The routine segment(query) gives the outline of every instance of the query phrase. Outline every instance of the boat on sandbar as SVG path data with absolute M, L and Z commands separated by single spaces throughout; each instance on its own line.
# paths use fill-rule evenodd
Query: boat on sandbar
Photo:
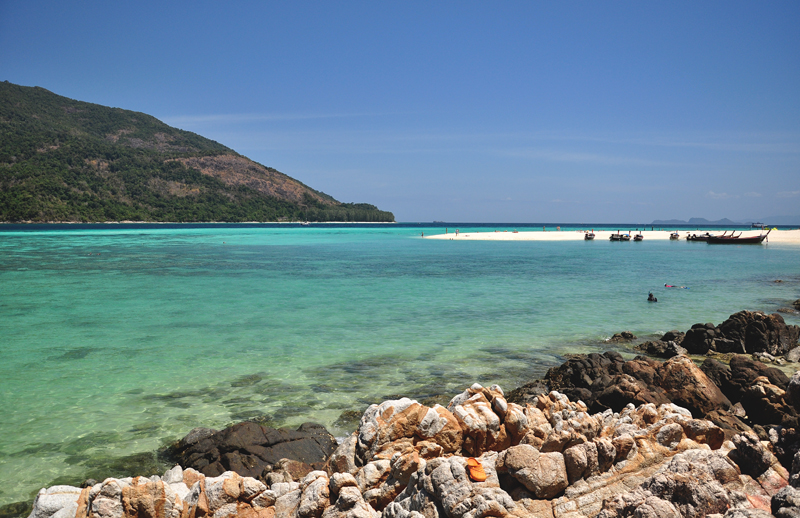
M 595 238 L 595 234 L 592 232 L 588 232 L 587 230 L 584 235 L 584 240 L 592 240 Z
M 630 241 L 631 238 L 629 234 L 621 234 L 619 231 L 615 234 L 611 234 L 610 237 L 610 241 Z
M 769 229 L 766 234 L 762 234 L 755 236 L 741 237 L 741 231 L 738 236 L 733 233 L 728 236 L 710 236 L 707 241 L 710 244 L 760 244 L 767 239 L 768 234 L 772 231 Z
M 688 241 L 698 241 L 705 242 L 709 240 L 707 239 L 713 235 L 707 232 L 699 235 L 695 234 L 687 234 L 686 239 Z
M 669 239 L 672 240 L 678 240 L 680 237 L 678 231 L 671 233 Z
M 635 242 L 639 242 L 642 241 L 644 237 L 641 233 L 638 233 L 632 237 Z

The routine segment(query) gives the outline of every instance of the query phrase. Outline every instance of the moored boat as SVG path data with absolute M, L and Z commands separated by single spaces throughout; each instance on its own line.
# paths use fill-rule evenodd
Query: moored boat
M 669 239 L 672 240 L 678 240 L 679 238 L 680 237 L 678 231 L 671 233 Z
M 636 242 L 642 241 L 644 237 L 641 233 L 639 233 L 633 236 L 633 240 Z
M 592 232 L 586 232 L 584 236 L 584 240 L 592 240 L 595 238 L 595 234 Z
M 689 241 L 704 241 L 702 242 L 708 241 L 709 237 L 713 237 L 710 233 L 706 232 L 706 233 L 700 235 L 694 234 L 687 234 L 686 240 Z
M 707 241 L 710 244 L 760 244 L 767 239 L 768 234 L 772 231 L 769 229 L 766 234 L 762 234 L 755 236 L 741 237 L 741 233 L 737 236 L 732 233 L 730 236 L 710 236 Z

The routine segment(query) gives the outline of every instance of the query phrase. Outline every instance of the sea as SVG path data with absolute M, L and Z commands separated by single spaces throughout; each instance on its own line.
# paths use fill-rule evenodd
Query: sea
M 56 484 L 79 485 L 85 479 L 155 474 L 169 467 L 159 451 L 196 427 L 220 428 L 248 419 L 275 427 L 296 427 L 309 420 L 323 424 L 337 437 L 352 433 L 367 406 L 406 395 L 426 404 L 444 403 L 474 383 L 497 384 L 507 391 L 541 376 L 571 354 L 617 350 L 630 357 L 636 354 L 631 345 L 605 342 L 613 334 L 627 329 L 643 340 L 699 322 L 720 323 L 740 309 L 773 312 L 800 298 L 800 247 L 790 245 L 718 246 L 682 241 L 609 242 L 605 241 L 461 241 L 421 239 L 421 235 L 454 232 L 555 229 L 556 223 L 507 224 L 410 223 L 402 224 L 128 224 L 0 225 L 0 507 L 31 499 L 40 488 Z M 560 224 L 561 230 L 645 228 L 640 225 Z M 787 323 L 800 324 L 796 315 L 784 314 Z M 645 302 L 650 291 L 659 299 L 657 304 Z

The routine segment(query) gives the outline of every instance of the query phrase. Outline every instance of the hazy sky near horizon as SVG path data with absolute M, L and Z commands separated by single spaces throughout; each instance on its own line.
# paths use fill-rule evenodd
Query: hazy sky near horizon
M 702 217 L 744 220 L 800 213 L 800 2 L 621 2 L 133 2 L 0 0 L 0 80 L 45 88 L 65 97 L 149 113 L 169 124 L 214 139 L 263 164 L 271 166 L 342 201 L 372 203 L 395 213 L 397 221 L 552 222 L 649 222 L 655 219 Z

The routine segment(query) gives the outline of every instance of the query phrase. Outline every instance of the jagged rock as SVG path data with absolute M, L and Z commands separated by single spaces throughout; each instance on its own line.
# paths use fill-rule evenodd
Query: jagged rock
M 732 397 L 732 395 L 737 394 L 738 388 L 732 385 L 731 378 L 732 376 L 730 368 L 714 358 L 706 358 L 700 367 L 707 376 L 723 393 L 732 402 L 738 402 L 741 396 Z
M 610 338 L 605 341 L 609 342 L 627 342 L 633 340 L 637 338 L 632 332 L 628 331 L 623 331 L 619 333 L 616 333 Z
M 635 405 L 650 403 L 658 405 L 673 401 L 701 415 L 720 408 L 725 409 L 731 408 L 731 402 L 709 378 L 686 356 L 676 356 L 663 363 L 641 356 L 627 362 L 612 353 L 570 359 L 560 367 L 548 370 L 546 379 L 558 390 L 583 400 L 591 410 L 596 412 L 610 409 L 618 411 L 630 402 Z
M 756 435 L 752 433 L 745 433 L 737 436 L 733 439 L 735 449 L 729 453 L 729 457 L 737 463 L 743 472 L 753 477 L 757 477 L 763 473 L 774 464 L 777 460 L 761 443 Z
M 666 361 L 659 370 L 661 377 L 660 385 L 669 395 L 672 402 L 687 408 L 694 413 L 702 415 L 719 408 L 726 409 L 731 408 L 731 403 L 720 390 L 691 359 L 685 356 L 679 356 Z
M 265 475 L 282 459 L 289 459 L 308 464 L 314 469 L 322 468 L 327 459 L 336 448 L 336 440 L 324 427 L 311 423 L 302 424 L 296 431 L 285 429 L 273 429 L 251 422 L 243 422 L 209 435 L 205 432 L 202 437 L 191 442 L 185 438 L 170 452 L 183 467 L 191 467 L 204 474 L 212 477 L 221 475 L 224 471 L 234 471 L 241 475 L 257 478 Z M 187 447 L 182 449 L 181 445 L 186 443 Z
M 757 378 L 763 376 L 767 378 L 770 383 L 784 390 L 788 387 L 789 378 L 783 372 L 776 368 L 767 366 L 760 362 L 755 361 L 743 355 L 734 355 L 730 360 L 730 380 L 726 387 L 724 386 L 720 387 L 728 398 L 733 402 L 741 401 L 742 397 L 746 392 L 754 383 Z
M 378 518 L 379 514 L 365 502 L 361 494 L 356 487 L 350 486 L 346 486 L 341 488 L 334 503 L 323 512 L 322 518 Z
M 484 458 L 482 463 L 489 476 L 485 482 L 471 482 L 465 468 L 467 460 L 462 457 L 434 458 L 422 469 L 414 474 L 408 486 L 383 512 L 383 518 L 411 518 L 415 512 L 424 517 L 433 517 L 474 518 L 486 516 L 527 516 L 525 510 L 517 506 L 511 496 L 499 487 L 498 478 L 492 467 L 492 461 Z M 494 452 L 486 456 L 497 456 Z
M 343 440 L 329 458 L 327 467 L 327 471 L 334 473 L 348 473 L 355 474 L 359 469 L 356 463 L 355 453 L 358 440 L 357 434 L 353 433 Z
M 406 398 L 371 406 L 362 418 L 358 432 L 345 440 L 326 466 L 327 471 L 307 471 L 308 463 L 279 459 L 263 481 L 228 471 L 214 477 L 176 466 L 161 477 L 110 479 L 81 490 L 70 488 L 64 502 L 47 507 L 46 491 L 40 494 L 32 518 L 379 518 L 476 518 L 489 516 L 575 518 L 626 516 L 759 516 L 752 508 L 768 509 L 772 499 L 784 514 L 792 512 L 792 494 L 782 490 L 791 479 L 800 485 L 800 454 L 791 476 L 769 449 L 787 455 L 797 442 L 795 429 L 775 426 L 758 429 L 770 441 L 768 445 L 752 434 L 738 435 L 726 443 L 724 431 L 706 419 L 695 419 L 690 411 L 674 403 L 626 405 L 616 412 L 609 408 L 592 415 L 586 404 L 555 391 L 537 395 L 523 405 L 508 402 L 498 386 L 486 388 L 476 384 L 452 399 L 448 408 L 424 406 Z M 647 388 L 684 397 L 702 410 L 713 400 L 705 389 L 710 379 L 684 356 L 662 363 L 641 357 L 626 363 L 612 355 L 596 355 L 585 362 L 591 371 L 606 363 L 616 370 L 613 377 Z M 595 381 L 581 380 L 579 364 L 584 357 L 559 373 L 593 387 Z M 780 389 L 761 376 L 753 386 Z M 211 439 L 215 434 L 192 442 L 192 447 Z M 482 476 L 470 477 L 469 464 Z
M 725 338 L 733 340 L 739 343 L 747 353 L 765 352 L 775 356 L 784 354 L 797 346 L 800 335 L 800 327 L 786 324 L 782 316 L 776 313 L 769 315 L 759 312 L 741 311 L 730 316 L 719 328 Z
M 35 498 L 29 518 L 73 518 L 78 508 L 78 500 L 82 493 L 82 489 L 72 486 L 60 485 L 40 490 Z
M 800 411 L 800 370 L 794 373 L 786 387 L 786 400 L 796 411 Z
M 672 341 L 679 345 L 680 345 L 683 340 L 685 336 L 685 333 L 677 330 L 671 330 L 664 334 L 659 340 L 663 342 L 668 342 Z
M 514 403 L 522 405 L 532 402 L 538 396 L 548 394 L 551 390 L 546 382 L 539 380 L 534 380 L 533 382 L 527 383 L 511 391 L 506 397 L 506 401 L 509 403 Z
M 552 498 L 559 494 L 569 485 L 566 465 L 563 455 L 558 452 L 540 453 L 537 449 L 527 444 L 512 447 L 505 451 L 501 461 L 504 469 L 538 498 Z
M 667 341 L 660 340 L 656 341 L 647 341 L 636 346 L 635 349 L 639 350 L 649 355 L 667 359 L 675 356 L 688 354 L 687 350 L 674 341 Z
M 330 504 L 329 500 L 330 496 L 330 481 L 325 471 L 313 471 L 304 478 L 301 483 L 301 496 L 297 513 L 298 517 L 305 518 L 319 518 Z
M 754 507 L 743 491 L 746 487 L 742 479 L 738 468 L 723 452 L 698 449 L 693 449 L 674 456 L 664 468 L 644 482 L 639 488 L 606 501 L 598 518 L 645 516 L 705 517 L 716 513 L 723 514 L 731 508 L 749 508 Z M 766 496 L 763 490 L 759 490 L 760 496 Z
M 687 331 L 681 344 L 685 348 L 692 354 L 706 354 L 713 346 L 714 339 L 719 338 L 723 338 L 719 329 L 710 323 L 704 324 L 694 324 L 689 331 Z
M 794 487 L 787 486 L 774 495 L 771 502 L 771 510 L 776 518 L 795 518 L 800 517 L 800 490 Z
M 452 453 L 460 450 L 463 440 L 461 427 L 453 414 L 439 405 L 430 408 L 408 398 L 383 402 L 381 405 L 371 405 L 362 416 L 357 435 L 357 442 L 355 452 L 357 465 L 362 466 L 377 456 L 388 459 L 395 453 L 416 442 L 431 440 L 440 445 L 445 453 Z M 395 444 L 398 440 L 405 440 L 401 448 Z
M 717 426 L 724 432 L 725 440 L 730 440 L 734 436 L 744 432 L 752 432 L 752 428 L 733 413 L 725 410 L 715 410 L 705 415 L 705 419 Z

